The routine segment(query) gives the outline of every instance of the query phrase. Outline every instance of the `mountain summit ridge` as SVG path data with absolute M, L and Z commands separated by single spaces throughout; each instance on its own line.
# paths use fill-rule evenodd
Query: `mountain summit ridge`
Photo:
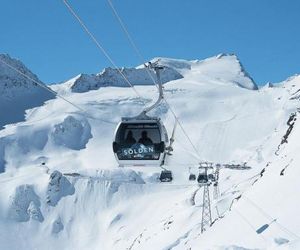
M 156 57 L 150 60 L 151 63 L 157 62 L 166 68 L 161 73 L 161 79 L 163 83 L 183 78 L 193 70 L 196 71 L 203 71 L 202 79 L 208 74 L 211 77 L 218 75 L 220 80 L 251 90 L 257 90 L 258 86 L 253 79 L 247 72 L 237 56 L 233 54 L 222 54 L 201 60 L 188 60 L 163 57 Z M 117 69 L 109 67 L 105 68 L 100 72 L 95 74 L 88 74 L 82 73 L 75 77 L 61 84 L 57 84 L 55 88 L 58 92 L 62 88 L 66 91 L 81 93 L 105 87 L 113 86 L 118 87 L 130 87 L 129 83 L 133 85 L 154 85 L 153 81 L 156 81 L 156 77 L 153 71 L 145 68 L 145 65 L 139 65 L 134 68 L 128 68 L 124 67 Z M 123 78 L 126 77 L 128 81 Z

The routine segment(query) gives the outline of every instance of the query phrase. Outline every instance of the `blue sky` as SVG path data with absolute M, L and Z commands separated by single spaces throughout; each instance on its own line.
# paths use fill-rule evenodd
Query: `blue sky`
M 300 72 L 300 27 L 300 0 L 294 0 L 190 0 L 147 0 L 112 0 L 115 6 L 146 60 L 157 56 L 188 59 L 203 59 L 223 52 L 237 54 L 246 69 L 258 84 L 281 81 L 292 75 Z M 7 53 L 23 61 L 43 82 L 50 83 L 64 81 L 80 73 L 97 73 L 105 67 L 111 66 L 109 62 L 99 51 L 68 11 L 61 0 L 28 0 L 24 1 L 16 0 L 1 0 L 0 31 L 0 53 Z M 106 49 L 118 66 L 136 66 L 141 62 L 130 46 L 116 20 L 106 0 L 69 0 L 69 2 Z

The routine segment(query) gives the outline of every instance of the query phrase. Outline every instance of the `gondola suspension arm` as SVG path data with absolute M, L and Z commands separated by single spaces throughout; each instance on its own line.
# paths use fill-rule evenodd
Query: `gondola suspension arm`
M 149 112 L 155 108 L 160 104 L 164 97 L 162 84 L 161 79 L 160 71 L 164 69 L 164 67 L 158 65 L 158 61 L 154 63 L 149 62 L 149 64 L 144 66 L 147 67 L 148 67 L 154 70 L 157 78 L 157 82 L 159 93 L 158 99 L 157 100 L 154 104 L 150 106 L 145 108 L 141 113 L 139 116 L 146 116 L 148 112 Z

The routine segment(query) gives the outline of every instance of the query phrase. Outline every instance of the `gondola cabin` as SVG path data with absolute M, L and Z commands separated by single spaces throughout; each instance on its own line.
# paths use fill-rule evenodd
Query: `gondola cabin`
M 171 182 L 173 180 L 173 176 L 171 171 L 169 170 L 163 170 L 160 175 L 159 180 L 162 182 Z
M 115 132 L 115 140 L 113 143 L 113 150 L 116 158 L 120 166 L 161 166 L 163 163 L 165 151 L 165 147 L 168 142 L 168 137 L 166 129 L 162 123 L 159 118 L 146 117 L 148 119 L 132 118 L 122 118 L 122 121 L 118 125 Z
M 216 180 L 215 175 L 211 173 L 212 174 L 208 174 L 208 178 L 211 182 L 215 182 Z
M 207 168 L 203 168 L 205 169 L 199 169 L 199 173 L 197 178 L 197 182 L 200 184 L 205 184 L 209 183 L 209 179 L 207 171 Z
M 196 175 L 194 174 L 190 174 L 189 177 L 189 181 L 195 181 L 196 179 Z

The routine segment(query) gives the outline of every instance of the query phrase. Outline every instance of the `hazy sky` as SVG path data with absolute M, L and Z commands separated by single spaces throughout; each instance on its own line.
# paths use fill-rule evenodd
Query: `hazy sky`
M 236 53 L 246 69 L 258 84 L 281 81 L 289 76 L 300 72 L 300 0 L 173 0 L 112 0 L 115 6 L 144 57 L 147 60 L 157 56 L 187 59 L 202 59 L 222 53 Z M 66 80 L 80 73 L 97 73 L 105 67 L 111 66 L 110 62 L 103 56 L 66 8 L 61 0 L 0 0 L 0 53 L 7 53 L 21 60 L 46 83 L 58 82 Z M 68 0 L 111 56 L 118 66 L 135 66 L 141 63 L 139 59 L 130 45 L 112 13 L 106 0 Z

